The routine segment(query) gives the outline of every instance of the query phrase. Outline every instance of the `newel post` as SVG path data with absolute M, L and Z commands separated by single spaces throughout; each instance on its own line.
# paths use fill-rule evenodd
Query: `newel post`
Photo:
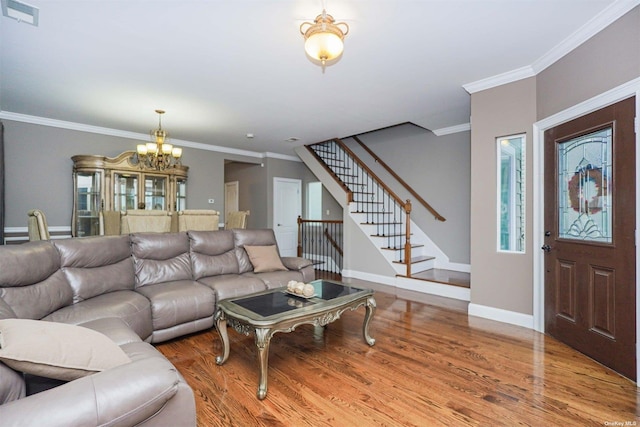
M 412 209 L 411 200 L 407 199 L 404 207 L 406 214 L 406 233 L 404 251 L 406 266 L 406 275 L 409 279 L 411 276 L 411 242 L 410 238 L 411 234 L 410 225 L 410 214 Z
M 297 255 L 298 257 L 302 257 L 302 220 L 301 216 L 297 216 L 298 232 L 298 236 Z

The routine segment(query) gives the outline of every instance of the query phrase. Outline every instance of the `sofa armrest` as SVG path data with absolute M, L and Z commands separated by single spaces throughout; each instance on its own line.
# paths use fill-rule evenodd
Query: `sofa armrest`
M 283 264 L 287 269 L 295 271 L 299 271 L 308 266 L 312 265 L 312 261 L 305 258 L 297 257 L 280 257 Z
M 187 425 L 195 426 L 195 406 L 192 393 L 190 401 L 193 405 L 185 405 L 179 413 L 164 414 L 163 408 L 176 394 L 180 388 L 182 393 L 192 391 L 181 386 L 182 379 L 170 362 L 165 359 L 159 358 L 146 358 L 72 381 L 62 385 L 0 406 L 0 418 L 3 426 L 36 426 L 45 425 L 53 427 L 92 426 L 106 425 L 131 426 L 140 424 L 147 420 L 149 425 Z

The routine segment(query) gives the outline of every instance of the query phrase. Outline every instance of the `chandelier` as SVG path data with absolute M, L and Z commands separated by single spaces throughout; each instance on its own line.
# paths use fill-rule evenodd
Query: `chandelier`
M 181 164 L 182 148 L 176 147 L 166 142 L 169 133 L 162 129 L 161 122 L 161 118 L 165 111 L 158 109 L 154 111 L 159 115 L 159 124 L 158 129 L 151 131 L 152 142 L 137 145 L 137 160 L 141 169 L 143 168 L 159 170 L 163 170 Z
M 333 17 L 323 9 L 322 14 L 318 15 L 313 23 L 305 22 L 300 25 L 300 33 L 305 37 L 305 52 L 312 58 L 321 62 L 324 73 L 326 62 L 337 58 L 342 54 L 344 47 L 343 40 L 349 31 L 349 27 L 345 22 L 336 23 Z

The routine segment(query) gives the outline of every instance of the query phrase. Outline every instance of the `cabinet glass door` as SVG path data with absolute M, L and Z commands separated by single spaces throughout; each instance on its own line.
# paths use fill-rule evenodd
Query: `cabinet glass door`
M 177 179 L 176 184 L 176 205 L 175 210 L 177 211 L 186 210 L 186 179 Z
M 76 176 L 76 223 L 75 225 L 76 237 L 90 236 L 99 234 L 99 213 L 101 206 L 101 201 L 100 197 L 101 191 L 101 172 L 78 172 Z
M 125 211 L 131 209 L 138 209 L 138 175 L 132 174 L 114 173 L 114 210 L 119 211 Z
M 150 210 L 166 210 L 167 208 L 166 204 L 167 188 L 167 177 L 157 176 L 150 176 L 145 176 L 144 195 L 145 209 Z

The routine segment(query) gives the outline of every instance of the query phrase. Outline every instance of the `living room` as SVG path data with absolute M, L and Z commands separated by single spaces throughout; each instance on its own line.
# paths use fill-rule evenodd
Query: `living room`
M 471 266 L 473 275 L 468 310 L 470 317 L 490 319 L 540 332 L 544 331 L 544 253 L 537 248 L 545 246 L 542 201 L 543 187 L 535 177 L 541 177 L 543 134 L 546 129 L 638 93 L 640 73 L 640 10 L 635 2 L 587 2 L 590 6 L 607 13 L 590 15 L 590 25 L 578 25 L 553 45 L 515 67 L 462 82 L 470 96 L 459 86 L 468 101 L 472 125 L 453 134 L 438 136 L 429 131 L 418 131 L 416 137 L 428 141 L 422 145 L 403 144 L 408 147 L 401 155 L 407 159 L 429 158 L 443 139 L 459 138 L 452 142 L 468 149 L 467 187 L 452 187 L 448 192 L 457 196 L 468 192 L 468 211 L 456 221 L 465 237 L 457 240 L 468 249 L 468 255 L 461 254 L 455 261 Z M 190 167 L 188 192 L 189 206 L 194 209 L 221 208 L 220 202 L 224 200 L 225 164 L 230 161 L 254 165 L 259 185 L 251 189 L 251 227 L 273 227 L 271 194 L 273 177 L 296 178 L 306 183 L 318 180 L 294 151 L 284 154 L 272 149 L 256 149 L 244 135 L 252 129 L 243 129 L 241 145 L 226 147 L 224 134 L 209 146 L 210 140 L 200 140 L 180 134 L 182 129 L 225 120 L 223 115 L 193 113 L 187 125 L 181 124 L 177 112 L 172 118 L 171 105 L 156 105 L 157 100 L 140 102 L 146 107 L 145 120 L 136 119 L 129 127 L 114 127 L 112 118 L 97 122 L 69 117 L 57 112 L 56 97 L 41 101 L 42 109 L 21 105 L 17 93 L 28 91 L 29 83 L 18 76 L 27 59 L 38 62 L 23 50 L 24 33 L 35 29 L 3 17 L 0 24 L 2 35 L 3 84 L 0 117 L 4 125 L 4 233 L 26 228 L 26 212 L 35 207 L 45 209 L 51 227 L 61 230 L 69 229 L 72 201 L 71 156 L 79 154 L 98 154 L 113 156 L 136 147 L 138 135 L 155 125 L 154 108 L 166 108 L 165 126 L 184 149 L 183 163 Z M 526 247 L 522 255 L 496 251 L 495 138 L 525 132 L 527 144 L 526 168 L 529 178 L 526 188 Z M 353 16 L 352 33 L 346 36 L 344 58 L 324 71 L 302 54 L 302 58 L 324 84 L 341 73 L 341 67 L 348 65 L 348 55 L 357 48 L 348 43 L 356 34 L 357 16 Z M 366 275 L 376 269 L 355 254 L 347 265 L 356 280 L 376 278 L 379 284 L 393 279 Z M 366 127 L 359 123 L 355 128 L 334 128 L 326 135 L 304 143 L 313 143 L 335 137 L 348 137 L 384 127 L 373 125 Z M 371 145 L 388 157 L 396 150 L 392 132 L 385 133 L 392 138 L 383 143 L 370 136 Z M 256 61 L 266 69 L 260 80 L 263 84 L 273 83 L 276 72 L 267 61 Z M 319 4 L 291 18 L 293 24 L 312 19 Z M 393 113 L 387 119 L 386 126 L 413 120 L 413 116 Z M 61 101 L 66 95 L 63 86 L 42 91 L 43 95 L 53 91 Z M 352 18 L 340 15 L 337 3 L 326 7 L 338 20 Z M 137 93 L 138 88 L 110 88 L 118 93 Z M 163 93 L 163 85 L 150 77 L 155 93 Z M 88 89 L 68 87 L 75 99 Z M 464 122 L 450 122 L 427 128 L 444 129 Z M 96 97 L 103 97 L 107 91 L 104 87 L 97 91 L 88 90 Z M 292 38 L 300 37 L 298 49 L 302 50 L 302 38 L 293 26 Z M 149 57 L 147 73 L 154 75 L 153 58 Z M 67 84 L 73 86 L 74 70 L 68 70 Z M 178 67 L 166 58 L 161 58 L 162 66 Z M 567 8 L 581 9 L 585 3 L 572 3 Z M 227 69 L 221 69 L 219 79 L 229 78 Z M 113 106 L 105 104 L 105 117 L 113 112 Z M 330 122 L 323 120 L 321 124 L 308 125 L 315 130 Z M 399 157 L 393 165 L 399 169 L 405 162 Z M 260 108 L 273 108 L 261 97 Z M 281 115 L 286 116 L 297 102 L 293 102 Z M 302 108 L 313 108 L 313 97 L 303 99 L 311 106 Z M 37 2 L 45 19 L 46 5 Z M 340 203 L 336 202 L 329 210 L 334 214 Z M 129 115 L 125 108 L 114 116 Z M 446 189 L 447 179 L 437 183 Z M 455 159 L 441 159 L 445 165 Z M 208 198 L 217 201 L 212 205 L 207 203 Z M 134 95 L 125 103 L 133 104 Z M 368 96 L 360 92 L 354 98 Z M 246 67 L 256 66 L 247 60 Z

